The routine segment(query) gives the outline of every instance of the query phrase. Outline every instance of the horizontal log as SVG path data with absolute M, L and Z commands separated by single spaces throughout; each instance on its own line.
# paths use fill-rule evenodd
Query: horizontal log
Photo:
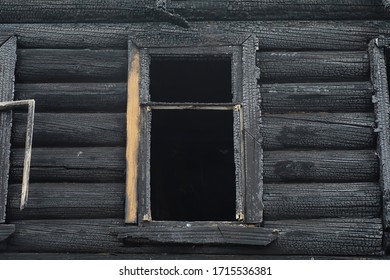
M 92 114 L 74 113 L 40 113 L 35 115 L 33 141 L 34 147 L 47 146 L 126 146 L 126 115 L 122 114 L 96 113 Z M 14 115 L 12 133 L 13 145 L 17 147 L 24 147 L 26 128 L 26 114 L 16 113 Z
M 264 115 L 262 128 L 264 149 L 269 150 L 288 148 L 317 148 L 340 149 L 358 149 L 373 148 L 375 144 L 375 135 L 373 131 L 374 117 L 372 113 L 328 114 L 298 114 Z M 125 114 L 93 113 L 94 114 L 80 113 L 37 113 L 35 117 L 34 134 L 34 147 L 53 146 L 125 146 L 126 140 L 126 119 Z M 12 138 L 14 147 L 24 147 L 26 124 L 26 115 L 21 113 L 15 113 Z
M 7 239 L 11 234 L 15 232 L 15 225 L 13 224 L 0 224 L 0 242 L 1 242 Z
M 380 2 L 373 0 L 354 0 L 332 1 L 328 0 L 308 1 L 289 1 L 271 2 L 263 0 L 239 1 L 217 1 L 207 2 L 200 0 L 193 1 L 170 1 L 167 5 L 167 9 L 182 16 L 188 20 L 254 20 L 258 19 L 267 20 L 295 20 L 338 19 L 354 20 L 369 19 L 382 19 L 387 18 L 383 7 Z M 163 21 L 169 19 L 169 15 L 158 9 L 155 0 L 138 0 L 129 2 L 124 0 L 108 1 L 87 0 L 81 3 L 76 0 L 68 0 L 54 4 L 50 2 L 35 0 L 25 1 L 21 0 L 13 1 L 9 0 L 2 3 L 2 10 L 0 14 L 0 22 L 8 23 L 17 22 L 39 23 L 44 22 L 52 23 L 81 22 L 126 22 Z
M 126 83 L 57 83 L 29 84 L 17 83 L 15 86 L 15 100 L 32 99 L 36 100 L 36 112 L 84 112 L 126 112 L 127 88 Z
M 54 3 L 50 1 L 32 0 L 22 1 L 24 0 L 2 0 L 2 9 L 0 13 L 0 22 L 8 23 L 13 22 L 28 22 L 32 23 L 43 22 L 119 22 L 145 21 L 162 20 L 158 16 L 156 2 L 153 0 L 111 1 L 85 0 L 81 2 L 76 0 L 65 0 L 60 3 Z
M 104 82 L 108 83 L 113 82 L 126 82 L 127 76 L 127 51 L 121 50 L 95 50 L 49 49 L 21 49 L 17 52 L 16 81 L 23 83 L 54 83 L 71 82 L 75 83 L 80 82 Z
M 124 214 L 124 207 L 125 183 L 74 184 L 68 183 L 51 184 L 47 183 L 41 183 L 39 184 L 30 184 L 29 191 L 29 198 L 27 206 L 23 211 L 19 211 L 21 186 L 17 184 L 11 185 L 9 187 L 7 218 L 15 220 L 26 219 L 45 219 L 49 218 L 58 219 L 79 219 L 83 218 L 87 219 L 96 218 L 121 218 Z
M 265 184 L 263 200 L 265 207 L 265 220 L 309 218 L 344 217 L 378 217 L 380 213 L 381 192 L 378 183 L 341 183 L 337 184 Z M 62 219 L 121 218 L 124 212 L 124 200 L 125 184 L 111 183 L 102 184 L 40 183 L 30 184 L 28 207 L 22 211 L 19 210 L 21 185 L 15 184 L 9 186 L 7 218 L 13 220 L 58 218 Z
M 175 222 L 171 223 L 164 223 L 164 222 L 141 227 L 137 227 L 133 226 L 129 227 L 115 228 L 112 229 L 114 233 L 118 233 L 118 239 L 124 239 L 126 244 L 154 243 L 183 244 L 224 244 L 247 245 L 267 246 L 278 237 L 272 230 L 259 227 L 226 224 L 213 222 L 200 224 L 180 223 Z
M 30 178 L 30 183 L 39 182 L 125 182 L 125 148 L 113 147 L 105 148 L 107 147 L 95 148 L 79 147 L 77 148 L 34 148 L 32 152 L 32 158 Z M 13 149 L 11 153 L 11 161 L 10 182 L 20 182 L 22 174 L 24 151 L 23 149 Z
M 317 150 L 307 151 L 264 151 L 264 182 L 268 183 L 285 182 L 376 182 L 378 179 L 378 159 L 375 150 L 357 150 L 349 151 L 341 150 L 337 151 Z
M 145 41 L 153 38 L 159 41 L 162 47 L 169 45 L 173 42 L 179 46 L 198 46 L 202 44 L 209 45 L 227 34 L 255 34 L 259 39 L 259 46 L 261 50 L 367 50 L 367 42 L 381 35 L 390 35 L 390 23 L 386 21 L 348 21 L 344 20 L 338 21 L 279 21 L 266 21 L 202 22 L 191 22 L 191 29 L 183 30 L 167 23 L 105 24 L 0 24 L 0 31 L 18 35 L 18 47 L 23 48 L 40 48 L 83 49 L 87 48 L 96 49 L 106 48 L 119 49 L 127 49 L 128 36 L 137 41 Z
M 378 181 L 378 161 L 375 150 L 361 150 L 317 151 L 264 151 L 264 182 L 341 182 Z M 113 147 L 103 147 L 97 148 L 77 147 L 75 148 L 34 148 L 32 154 L 31 177 L 32 182 L 123 182 L 125 166 L 125 148 Z M 24 153 L 24 149 L 13 149 L 11 155 L 11 181 L 13 182 L 21 180 Z
M 334 51 L 332 52 L 323 51 L 321 52 L 259 52 L 257 58 L 261 73 L 260 79 L 261 83 L 296 82 L 330 82 L 353 81 L 368 81 L 370 72 L 369 67 L 369 61 L 367 52 L 349 52 L 345 51 L 339 52 Z
M 261 131 L 263 138 L 263 148 L 266 150 L 277 150 L 293 148 L 300 148 L 305 149 L 309 148 L 320 149 L 362 149 L 375 148 L 376 142 L 376 135 L 373 129 L 375 125 L 374 120 L 375 118 L 373 113 L 350 113 L 346 114 L 340 113 L 313 113 L 301 114 L 267 114 L 262 117 L 263 124 Z
M 277 84 L 261 84 L 260 89 L 262 97 L 262 102 L 261 107 L 263 113 L 276 113 L 299 112 L 373 112 L 372 96 L 373 94 L 373 85 L 369 82 L 356 82 L 352 83 L 303 83 L 299 84 L 295 83 Z
M 377 218 L 373 219 L 324 219 L 302 220 L 290 220 L 268 221 L 264 222 L 264 227 L 269 228 L 274 228 L 279 230 L 279 238 L 264 251 L 268 252 L 273 252 L 277 251 L 282 254 L 290 254 L 293 252 L 297 254 L 328 255 L 382 255 L 382 235 L 383 233 L 381 219 Z
M 12 221 L 16 226 L 16 231 L 8 241 L 8 252 L 40 252 L 95 253 L 99 252 L 110 253 L 150 253 L 154 252 L 163 253 L 183 253 L 200 254 L 204 253 L 235 254 L 272 254 L 335 255 L 372 255 L 381 253 L 382 233 L 381 219 L 330 219 L 270 221 L 265 223 L 265 228 L 279 230 L 278 240 L 266 247 L 225 247 L 190 246 L 184 247 L 166 246 L 162 247 L 156 246 L 144 246 L 138 245 L 126 247 L 112 233 L 113 227 L 120 227 L 124 225 L 122 219 L 58 220 L 36 220 Z
M 289 0 L 273 2 L 262 0 L 232 1 L 217 0 L 211 1 L 196 0 L 186 1 L 178 1 L 172 0 L 169 6 L 176 12 L 189 20 L 252 20 L 261 19 L 266 20 L 305 19 L 309 20 L 318 19 L 377 19 L 386 18 L 383 7 L 379 1 L 371 0 L 361 1 L 363 0 L 343 0 L 339 1 L 335 0 L 298 1 L 289 1 Z
M 381 191 L 378 183 L 326 183 L 318 184 L 265 184 L 263 197 L 264 207 L 264 214 L 265 220 L 302 219 L 325 218 L 335 218 L 340 217 L 361 218 L 380 217 L 381 211 Z
M 8 250 L 12 251 L 27 252 L 66 252 L 70 253 L 75 252 L 89 253 L 94 252 L 125 252 L 122 248 L 122 242 L 117 239 L 117 237 L 110 232 L 110 228 L 114 226 L 119 226 L 123 225 L 123 219 L 76 219 L 69 220 L 56 219 L 52 220 L 29 220 L 15 221 L 16 231 L 13 236 L 9 239 L 9 243 Z

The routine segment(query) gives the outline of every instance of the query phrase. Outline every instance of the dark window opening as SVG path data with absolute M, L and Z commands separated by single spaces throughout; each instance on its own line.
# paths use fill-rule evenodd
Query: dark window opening
M 151 126 L 151 202 L 152 220 L 202 221 L 206 220 L 225 221 L 235 220 L 235 194 L 236 188 L 233 135 L 233 111 L 189 110 L 153 110 Z
M 232 102 L 231 79 L 231 61 L 230 57 L 210 56 L 204 56 L 200 57 L 152 57 L 150 68 L 150 89 L 151 101 L 156 102 L 181 102 L 218 103 L 227 103 Z

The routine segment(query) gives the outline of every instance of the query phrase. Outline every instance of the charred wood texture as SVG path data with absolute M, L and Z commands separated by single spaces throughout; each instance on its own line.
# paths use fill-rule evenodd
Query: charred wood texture
M 125 182 L 125 148 L 119 148 L 115 147 L 103 148 L 79 147 L 77 148 L 34 148 L 32 154 L 32 160 L 30 178 L 30 183 L 37 182 Z M 10 180 L 18 183 L 21 179 L 24 153 L 24 149 L 14 149 L 11 154 L 11 171 Z
M 12 114 L 10 110 L 6 111 L 0 110 L 0 184 L 0 224 L 5 221 L 6 203 L 8 184 L 10 164 L 11 126 L 12 128 Z M 0 102 L 12 101 L 14 96 L 14 76 L 16 57 L 16 37 L 10 37 L 6 42 L 0 41 Z
M 125 114 L 98 113 L 91 114 L 77 113 L 40 113 L 35 115 L 34 134 L 34 147 L 62 146 L 126 146 L 126 118 Z M 25 128 L 25 123 L 26 115 L 18 113 L 14 115 L 13 138 L 13 144 L 19 147 L 24 146 Z
M 381 193 L 378 183 L 307 183 L 287 184 L 265 184 L 263 200 L 265 207 L 265 220 L 296 219 L 331 218 L 344 217 L 380 217 L 380 207 Z M 124 212 L 124 201 L 125 183 L 36 183 L 30 185 L 28 207 L 21 212 L 19 211 L 20 195 L 20 184 L 10 185 L 9 192 L 7 217 L 12 220 L 31 219 L 60 218 L 64 219 L 117 218 L 122 217 Z
M 267 150 L 275 150 L 287 148 L 315 148 L 338 149 L 360 149 L 375 148 L 374 117 L 373 113 L 338 113 L 332 114 L 328 113 L 312 113 L 310 114 L 264 114 L 262 131 L 263 137 L 263 147 Z M 37 113 L 35 117 L 34 142 L 34 147 L 57 146 L 125 146 L 126 138 L 125 128 L 126 124 L 126 117 L 124 113 L 117 114 L 113 113 Z M 15 112 L 12 138 L 14 147 L 22 147 L 24 143 L 26 114 Z M 100 102 L 91 100 L 91 103 Z
M 16 78 L 18 82 L 37 83 L 85 82 L 125 82 L 127 77 L 127 51 L 115 50 L 73 50 L 63 49 L 59 50 L 49 49 L 26 49 L 18 51 L 18 57 L 16 69 Z
M 381 191 L 378 183 L 319 183 L 293 184 L 265 184 L 264 188 L 265 220 L 300 219 L 350 217 L 380 217 L 381 211 L 380 202 L 381 204 Z
M 15 225 L 13 224 L 0 224 L 0 242 L 1 242 L 7 239 L 11 234 L 15 232 Z M 1 252 L 1 248 L 0 250 Z
M 172 0 L 169 7 L 181 15 L 189 20 L 238 20 L 236 19 L 251 20 L 261 19 L 265 20 L 306 19 L 310 20 L 319 19 L 372 19 L 385 18 L 383 7 L 379 1 L 373 0 L 340 0 L 342 1 L 332 0 L 302 1 L 289 1 L 289 0 L 274 2 L 263 0 L 257 0 L 239 1 L 235 0 L 225 1 L 221 0 L 207 1 L 198 0 L 180 1 Z
M 129 253 L 150 253 L 154 252 L 175 253 L 207 253 L 260 254 L 290 254 L 329 255 L 372 255 L 381 253 L 382 235 L 381 223 L 380 219 L 347 219 L 288 220 L 278 221 L 270 221 L 265 223 L 265 228 L 279 231 L 278 239 L 267 247 L 257 247 L 253 248 L 243 247 L 223 248 L 202 246 L 177 247 L 171 246 L 162 248 L 157 246 L 144 246 L 124 247 L 113 231 L 123 225 L 123 220 L 119 219 L 47 220 L 35 220 L 15 221 L 16 231 L 10 238 L 8 243 L 9 251 L 42 252 L 68 252 L 72 253 L 81 252 L 92 253 L 96 252 Z
M 238 225 L 231 225 L 222 223 L 216 224 L 212 222 L 208 223 L 203 223 L 199 225 L 184 223 L 179 225 L 175 222 L 168 225 L 160 224 L 141 227 L 130 227 L 114 228 L 113 231 L 118 234 L 118 239 L 124 239 L 125 243 L 130 244 L 150 243 L 187 244 L 230 244 L 266 246 L 277 239 L 277 234 L 271 229 L 266 229 L 262 227 L 258 227 Z
M 0 24 L 0 30 L 10 33 L 19 34 L 18 43 L 19 48 L 32 48 L 43 49 L 47 48 L 66 49 L 83 49 L 87 48 L 96 49 L 108 48 L 115 49 L 127 49 L 128 36 L 137 41 L 158 40 L 161 47 L 171 45 L 173 39 L 180 46 L 193 46 L 207 45 L 218 40 L 224 41 L 225 34 L 252 34 L 258 36 L 260 50 L 367 50 L 367 42 L 381 35 L 390 35 L 390 23 L 386 21 L 279 21 L 227 22 L 213 22 L 212 24 L 199 22 L 191 22 L 192 29 L 182 30 L 168 24 L 158 23 L 111 24 Z
M 333 150 L 315 150 L 311 151 L 270 151 L 264 152 L 264 182 L 284 182 L 288 181 L 299 182 L 339 182 L 376 181 L 378 177 L 378 161 L 374 150 L 341 150 L 337 151 Z M 86 147 L 79 147 L 75 148 L 37 148 L 33 149 L 31 172 L 31 182 L 56 182 L 60 181 L 91 182 L 116 182 L 124 180 L 125 160 L 125 148 L 109 147 L 94 148 Z M 11 181 L 20 180 L 23 161 L 23 149 L 14 149 L 11 156 Z
M 30 99 L 36 100 L 36 112 L 80 112 L 84 113 L 91 112 L 126 112 L 127 87 L 126 83 L 62 83 L 24 84 L 20 83 L 15 85 L 15 100 Z
M 348 81 L 360 81 L 369 80 L 369 61 L 367 52 L 327 52 L 259 52 L 257 57 L 258 63 L 261 67 L 261 83 L 291 82 L 310 82 L 308 83 L 319 82 Z
M 373 113 L 350 113 L 346 114 L 340 113 L 312 113 L 310 114 L 268 114 L 263 117 L 262 135 L 264 140 L 263 145 L 265 150 L 277 150 L 293 148 L 311 149 L 358 149 L 375 148 L 374 117 Z
M 378 180 L 379 169 L 377 156 L 374 150 L 356 150 L 350 151 L 342 150 L 338 151 L 318 150 L 307 151 L 264 151 L 264 180 L 266 183 L 287 182 L 374 182 Z
M 30 185 L 28 207 L 22 211 L 19 211 L 21 185 L 10 185 L 9 189 L 8 208 L 8 213 L 7 217 L 10 219 L 43 219 L 47 218 L 60 219 L 66 219 L 83 218 L 87 219 L 94 218 L 118 218 L 123 216 L 124 210 L 124 201 L 125 183 L 97 183 L 93 184 L 83 183 L 85 184 L 75 183 L 39 183 Z
M 285 20 L 348 19 L 360 20 L 365 19 L 379 19 L 386 18 L 382 4 L 375 0 L 345 0 L 339 1 L 335 0 L 301 1 L 285 1 L 271 2 L 264 0 L 254 0 L 244 1 L 233 0 L 227 1 L 217 0 L 205 2 L 201 0 L 181 1 L 172 0 L 168 2 L 166 9 L 189 20 L 201 21 L 206 20 Z M 50 2 L 36 0 L 18 1 L 6 0 L 2 2 L 2 9 L 0 13 L 0 22 L 9 23 L 15 22 L 34 23 L 45 22 L 49 23 L 54 22 L 60 23 L 73 22 L 127 22 L 158 21 L 171 20 L 174 24 L 179 16 L 169 16 L 156 6 L 156 0 L 137 0 L 129 1 L 123 0 L 115 1 L 109 0 L 105 1 L 89 0 L 80 1 L 74 0 L 66 0 L 54 5 Z
M 275 228 L 279 229 L 279 236 L 277 240 L 267 248 L 270 251 L 278 251 L 285 254 L 292 251 L 303 254 L 338 255 L 346 254 L 351 255 L 382 255 L 382 228 L 381 219 L 376 218 L 374 219 L 326 219 L 304 220 L 291 220 L 269 221 L 264 224 L 265 228 Z
M 274 84 L 262 84 L 260 89 L 262 96 L 262 113 L 268 113 L 306 112 L 373 112 L 372 96 L 373 94 L 373 85 L 369 82 L 352 82 L 348 83 L 308 83 Z

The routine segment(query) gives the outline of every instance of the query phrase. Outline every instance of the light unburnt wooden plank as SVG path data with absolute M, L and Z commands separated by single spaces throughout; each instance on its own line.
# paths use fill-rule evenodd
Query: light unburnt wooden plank
M 139 49 L 129 40 L 129 65 L 128 88 L 127 111 L 127 132 L 126 155 L 126 198 L 125 221 L 128 223 L 135 223 L 137 220 L 137 184 L 138 162 L 139 132 L 140 104 L 140 56 Z

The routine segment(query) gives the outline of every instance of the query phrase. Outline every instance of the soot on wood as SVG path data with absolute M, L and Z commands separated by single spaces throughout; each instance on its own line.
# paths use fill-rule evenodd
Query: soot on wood
M 151 145 L 151 207 L 153 220 L 177 220 L 182 221 L 223 220 L 227 221 L 235 219 L 235 172 L 233 134 L 233 111 L 179 110 L 154 110 L 152 114 Z

